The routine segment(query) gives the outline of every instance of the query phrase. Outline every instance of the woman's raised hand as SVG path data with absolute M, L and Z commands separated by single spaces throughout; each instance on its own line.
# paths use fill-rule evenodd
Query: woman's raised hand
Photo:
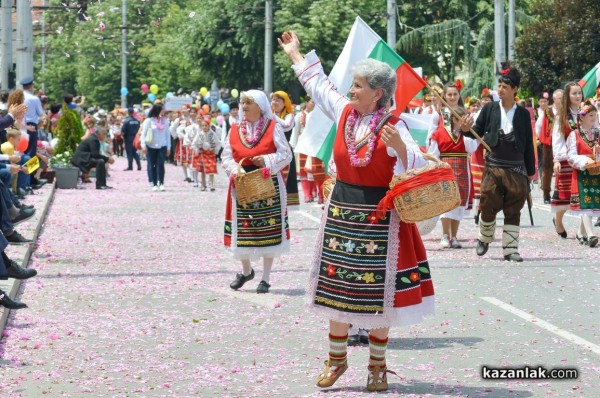
M 298 63 L 304 60 L 303 56 L 300 52 L 300 41 L 297 35 L 292 31 L 288 32 L 284 32 L 278 40 L 279 45 L 290 59 L 294 63 Z

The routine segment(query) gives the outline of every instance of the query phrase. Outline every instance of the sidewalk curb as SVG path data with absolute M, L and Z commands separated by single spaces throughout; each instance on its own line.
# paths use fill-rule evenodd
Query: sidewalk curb
M 18 262 L 20 259 L 20 265 L 26 269 L 33 252 L 42 226 L 46 218 L 49 208 L 53 201 L 56 188 L 56 183 L 52 184 L 48 195 L 42 209 L 38 209 L 40 215 L 37 217 L 37 224 L 34 230 L 33 238 L 34 244 L 19 246 L 23 248 L 27 247 L 25 250 L 24 254 L 20 255 L 23 250 L 11 250 L 10 258 Z M 21 285 L 21 281 L 16 279 L 9 279 L 6 281 L 2 281 L 4 286 L 10 286 L 7 288 L 3 289 L 10 297 L 14 299 L 18 292 Z M 0 339 L 2 338 L 4 331 L 11 310 L 1 307 L 0 308 Z M 19 251 L 19 255 L 13 255 L 13 253 Z

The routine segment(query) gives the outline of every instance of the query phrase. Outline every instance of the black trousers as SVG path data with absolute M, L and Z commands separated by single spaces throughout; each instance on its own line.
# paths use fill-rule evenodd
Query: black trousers
M 90 162 L 93 166 L 91 167 L 95 167 L 96 173 L 96 188 L 107 185 L 106 184 L 106 172 L 105 161 L 102 159 L 91 159 Z

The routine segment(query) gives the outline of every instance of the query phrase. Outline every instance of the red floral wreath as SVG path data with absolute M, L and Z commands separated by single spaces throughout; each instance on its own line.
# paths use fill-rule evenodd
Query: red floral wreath
M 456 80 L 454 84 L 456 88 L 460 91 L 463 89 L 464 85 L 460 80 Z
M 502 69 L 500 73 L 502 74 L 500 75 L 505 75 L 509 73 L 512 70 L 509 68 L 504 68 L 506 69 Z

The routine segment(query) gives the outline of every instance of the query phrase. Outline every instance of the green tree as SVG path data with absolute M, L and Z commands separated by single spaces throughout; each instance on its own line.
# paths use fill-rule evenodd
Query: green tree
M 563 86 L 567 81 L 578 81 L 596 64 L 600 61 L 600 43 L 597 39 L 600 35 L 600 3 L 596 1 L 583 4 L 574 0 L 554 0 L 550 2 L 542 0 L 536 0 L 534 5 L 537 15 L 537 21 L 527 27 L 521 36 L 517 39 L 516 48 L 517 61 L 523 75 L 523 85 L 533 93 L 538 93 L 545 90 L 549 91 Z
M 61 111 L 61 115 L 57 122 L 56 132 L 56 137 L 59 139 L 55 150 L 57 154 L 63 153 L 68 151 L 73 154 L 84 134 L 83 126 L 80 118 L 76 110 L 71 109 L 64 103 Z

